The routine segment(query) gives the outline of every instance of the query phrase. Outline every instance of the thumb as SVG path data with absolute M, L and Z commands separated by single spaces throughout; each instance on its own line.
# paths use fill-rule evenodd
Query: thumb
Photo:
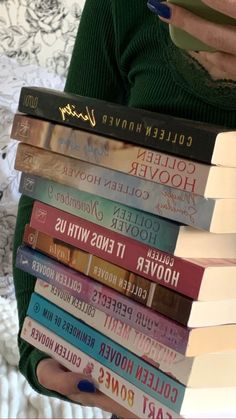
M 96 389 L 95 384 L 91 378 L 85 375 L 77 373 L 72 372 L 68 370 L 63 366 L 55 360 L 50 358 L 46 358 L 39 362 L 36 372 L 39 383 L 44 387 L 48 389 L 56 392 L 61 394 L 65 396 L 79 392 L 84 392 L 95 393 Z

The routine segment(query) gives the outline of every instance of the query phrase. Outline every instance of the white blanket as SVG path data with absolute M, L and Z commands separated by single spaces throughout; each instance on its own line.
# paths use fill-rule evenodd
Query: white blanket
M 90 419 L 95 418 L 110 418 L 110 414 L 99 409 L 79 406 L 72 403 L 65 402 L 58 399 L 42 396 L 35 392 L 29 385 L 23 376 L 19 372 L 17 366 L 19 357 L 17 343 L 17 333 L 18 325 L 16 303 L 14 298 L 7 299 L 0 297 L 0 418 L 3 419 L 7 418 L 11 419 L 20 418 L 48 418 L 59 419 L 63 418 L 67 419 L 72 418 L 86 418 Z
M 9 139 L 13 117 L 17 107 L 20 90 L 23 85 L 36 85 L 63 90 L 64 81 L 62 77 L 34 65 L 21 65 L 13 59 L 0 54 L 0 117 L 1 121 L 0 128 L 0 419 L 31 418 L 77 418 L 110 418 L 110 414 L 95 408 L 88 408 L 82 407 L 56 399 L 42 396 L 35 392 L 19 372 L 17 367 L 19 357 L 17 343 L 18 319 L 12 279 L 12 242 L 16 216 L 17 206 L 19 196 L 18 191 L 19 173 L 14 170 L 14 162 L 17 142 Z

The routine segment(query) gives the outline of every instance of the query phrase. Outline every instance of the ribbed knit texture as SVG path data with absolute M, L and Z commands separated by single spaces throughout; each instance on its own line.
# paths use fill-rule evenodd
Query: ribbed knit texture
M 212 82 L 205 72 L 184 54 L 172 45 L 169 39 L 168 28 L 166 24 L 160 23 L 158 18 L 146 8 L 146 0 L 88 0 L 84 8 L 66 85 L 64 90 L 105 100 L 129 105 L 129 106 L 152 110 L 187 118 L 219 124 L 236 128 L 236 92 L 235 83 Z M 35 370 L 38 362 L 44 355 L 24 342 L 19 340 L 21 357 L 20 364 L 20 369 L 34 389 L 47 395 L 55 395 L 55 393 L 47 391 L 40 386 L 36 377 Z M 36 279 L 14 267 L 14 278 L 21 327 Z M 19 205 L 18 218 L 15 232 L 14 255 L 14 261 L 17 247 L 21 242 L 25 224 L 29 222 L 32 206 L 32 200 L 22 196 Z

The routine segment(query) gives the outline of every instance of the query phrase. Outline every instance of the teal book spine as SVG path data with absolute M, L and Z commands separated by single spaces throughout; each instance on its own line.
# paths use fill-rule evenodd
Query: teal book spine
M 98 224 L 108 229 L 146 244 L 168 253 L 174 253 L 177 240 L 181 224 L 172 221 L 113 201 L 88 192 L 82 191 L 66 185 L 38 176 L 22 173 L 19 187 L 19 191 L 23 194 L 59 209 L 82 218 L 95 224 Z
M 163 373 L 158 369 L 148 364 L 144 361 L 127 350 L 123 347 L 71 315 L 57 306 L 41 297 L 33 292 L 27 312 L 27 315 L 63 339 L 92 357 L 106 367 L 108 367 L 114 372 L 149 395 L 174 411 L 180 413 L 181 408 L 184 398 L 186 387 Z
M 29 317 L 26 317 L 22 328 L 21 337 L 31 345 L 55 359 L 67 369 L 76 373 L 84 373 L 89 379 L 93 379 L 96 384 L 96 388 L 128 410 L 138 417 L 142 417 L 142 419 L 150 419 L 150 410 L 154 405 L 160 419 L 180 419 L 180 416 L 136 387 L 122 378 L 100 363 L 94 360 L 91 356 L 86 354 L 73 346 Z

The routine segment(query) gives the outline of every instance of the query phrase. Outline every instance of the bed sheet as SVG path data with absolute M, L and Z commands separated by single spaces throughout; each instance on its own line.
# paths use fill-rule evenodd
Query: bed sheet
M 11 125 L 16 111 L 21 87 L 33 85 L 63 90 L 65 78 L 36 65 L 23 64 L 4 55 L 0 55 L 0 176 L 0 415 L 0 419 L 31 418 L 89 418 L 110 418 L 110 414 L 99 409 L 80 406 L 40 395 L 31 388 L 25 379 L 19 372 L 17 366 L 19 357 L 17 343 L 18 321 L 12 274 L 12 246 L 17 207 L 19 197 L 18 188 L 20 173 L 14 170 L 14 162 L 17 146 L 17 141 L 10 139 Z

